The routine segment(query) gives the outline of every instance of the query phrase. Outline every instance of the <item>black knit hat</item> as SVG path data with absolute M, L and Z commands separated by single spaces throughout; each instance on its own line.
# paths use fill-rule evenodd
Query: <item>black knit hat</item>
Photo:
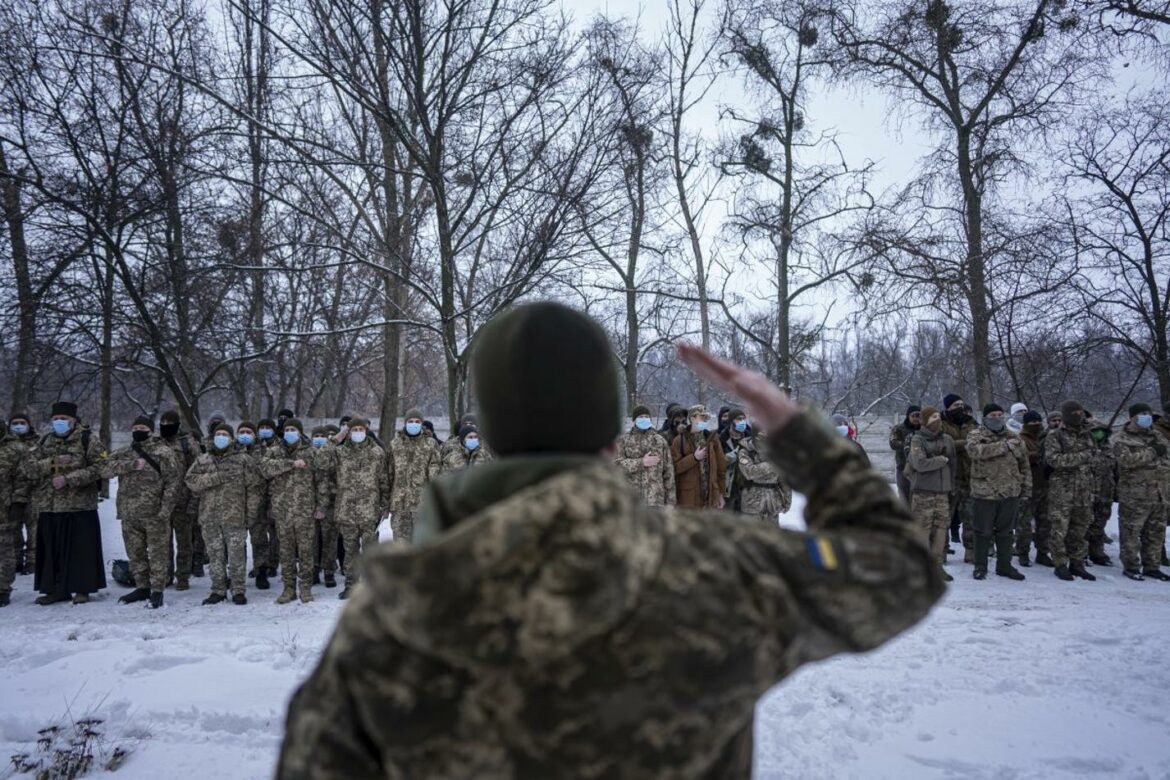
M 651 410 L 645 405 L 638 405 L 631 411 L 631 419 L 636 420 L 640 416 L 651 416 Z
M 78 411 L 75 403 L 63 401 L 56 401 L 51 408 L 51 416 L 63 415 L 78 419 Z
M 296 416 L 296 412 L 292 410 L 286 408 L 280 410 L 277 414 L 277 418 L 286 418 L 284 419 L 292 418 Z
M 153 432 L 155 429 L 155 424 L 153 419 L 146 415 L 140 415 L 133 420 L 133 425 L 143 425 L 147 427 Z
M 739 417 L 747 417 L 746 413 L 743 409 L 733 406 L 728 408 L 728 421 L 733 422 Z
M 468 424 L 463 426 L 459 432 L 458 437 L 461 442 L 465 441 L 466 437 L 472 433 L 480 434 L 477 426 Z
M 304 428 L 301 420 L 294 418 L 287 418 L 284 423 L 284 428 L 292 427 L 296 428 L 304 436 Z
M 259 420 L 258 427 L 267 427 L 271 428 L 275 430 L 277 427 L 276 421 L 270 418 L 264 418 Z
M 177 424 L 181 422 L 179 413 L 175 410 L 171 409 L 162 413 L 159 418 L 160 424 Z
M 1003 413 L 1005 411 L 1000 405 L 993 403 L 987 403 L 983 408 L 982 413 L 984 417 L 992 413 L 997 412 Z
M 1134 418 L 1141 414 L 1152 414 L 1152 407 L 1146 403 L 1139 402 L 1131 405 L 1128 410 L 1129 417 Z
M 943 411 L 947 410 L 957 401 L 963 400 L 961 396 L 953 393 L 949 393 L 944 396 L 943 401 Z
M 229 423 L 223 422 L 219 422 L 212 430 L 213 437 L 217 432 L 223 431 L 234 437 L 235 432 Z
M 257 431 L 257 427 L 250 421 L 244 420 L 239 423 L 236 428 L 237 432 L 242 429 L 247 428 L 253 431 Z
M 618 368 L 608 339 L 601 327 L 588 316 L 557 303 L 543 302 L 519 306 L 491 320 L 477 334 L 472 353 L 472 371 L 483 434 L 497 454 L 556 452 L 597 453 L 612 443 L 621 432 L 621 399 Z M 547 421 L 561 418 L 567 409 L 589 423 L 571 426 L 550 425 Z
M 11 415 L 8 420 L 9 426 L 13 423 L 18 420 L 22 420 L 26 423 L 31 424 L 31 419 L 27 413 L 21 412 L 16 412 Z
M 1039 412 L 1030 410 L 1024 414 L 1022 422 L 1026 425 L 1032 423 L 1039 423 L 1043 422 L 1043 417 Z
M 411 408 L 406 411 L 403 416 L 404 421 L 411 419 L 425 420 L 425 417 L 419 408 Z

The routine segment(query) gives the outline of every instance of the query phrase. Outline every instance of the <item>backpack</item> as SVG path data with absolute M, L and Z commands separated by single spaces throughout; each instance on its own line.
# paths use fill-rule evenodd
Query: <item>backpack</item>
M 135 584 L 128 561 L 123 559 L 117 559 L 112 562 L 111 569 L 112 579 L 117 583 L 125 587 L 134 588 Z

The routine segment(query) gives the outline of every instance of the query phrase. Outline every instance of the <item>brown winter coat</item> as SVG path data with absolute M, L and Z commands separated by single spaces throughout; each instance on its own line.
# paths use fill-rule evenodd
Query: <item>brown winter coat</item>
M 708 487 L 706 499 L 702 498 L 701 481 L 702 470 L 701 463 L 693 456 L 696 449 L 693 433 L 689 432 L 676 436 L 671 444 L 671 452 L 675 470 L 677 497 L 677 506 L 689 508 L 712 508 L 718 506 L 718 498 L 723 495 L 726 472 L 726 461 L 721 442 L 717 433 L 708 431 L 705 435 L 707 451 L 707 459 L 710 465 L 708 472 Z

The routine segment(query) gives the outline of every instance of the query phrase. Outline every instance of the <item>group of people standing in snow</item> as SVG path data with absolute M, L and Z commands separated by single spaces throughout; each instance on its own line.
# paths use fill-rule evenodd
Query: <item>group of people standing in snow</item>
M 1088 566 L 1111 566 L 1106 528 L 1115 501 L 1119 506 L 1121 562 L 1126 578 L 1169 581 L 1165 545 L 1167 517 L 1170 512 L 1170 404 L 1158 416 L 1148 403 L 1131 404 L 1127 421 L 1117 430 L 1092 415 L 1081 403 L 1071 400 L 1044 416 L 1020 401 L 1006 411 L 996 403 L 985 405 L 979 422 L 960 396 L 948 393 L 940 407 L 912 405 L 890 434 L 889 445 L 895 454 L 898 489 L 924 530 L 937 563 L 942 566 L 952 551 L 948 542 L 963 543 L 965 563 L 974 564 L 973 575 L 978 581 L 988 577 L 990 556 L 995 556 L 995 574 L 1014 580 L 1026 579 L 1012 561 L 1026 568 L 1034 563 L 1052 568 L 1060 580 L 1096 580 Z

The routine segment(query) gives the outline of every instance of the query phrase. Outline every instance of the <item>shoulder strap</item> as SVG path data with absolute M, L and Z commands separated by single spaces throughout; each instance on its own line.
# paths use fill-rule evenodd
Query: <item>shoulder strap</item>
M 131 446 L 134 452 L 138 454 L 143 459 L 159 474 L 161 475 L 161 467 L 158 461 L 146 452 L 139 442 L 133 442 Z

